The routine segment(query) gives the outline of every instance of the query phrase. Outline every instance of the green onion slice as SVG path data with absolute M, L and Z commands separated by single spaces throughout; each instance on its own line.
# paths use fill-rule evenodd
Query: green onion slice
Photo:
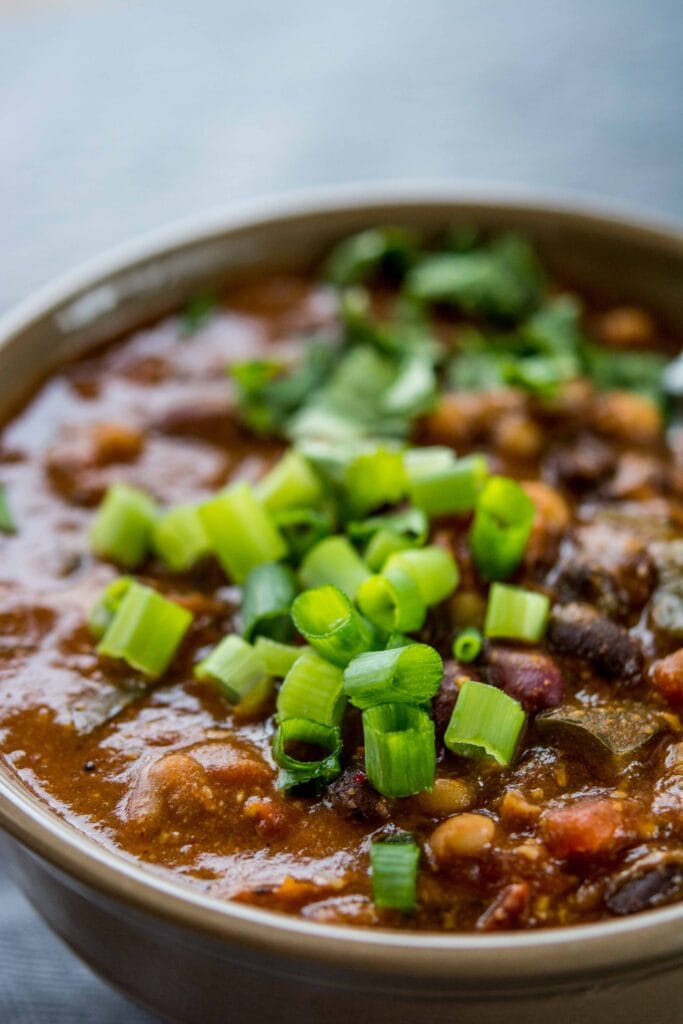
M 182 572 L 187 571 L 203 558 L 210 553 L 210 542 L 202 523 L 197 507 L 193 505 L 187 504 L 175 507 L 160 517 L 155 523 L 152 536 L 152 545 L 156 553 L 173 572 Z
M 284 679 L 294 663 L 308 648 L 304 646 L 286 644 L 262 635 L 255 640 L 254 649 L 262 659 L 269 676 Z
M 192 621 L 193 616 L 189 611 L 148 587 L 133 581 L 128 585 L 115 613 L 97 648 L 98 654 L 122 660 L 135 669 L 153 678 L 158 678 L 166 671 Z
M 124 483 L 117 483 L 110 487 L 98 509 L 91 526 L 89 536 L 91 548 L 96 555 L 108 559 L 125 568 L 133 569 L 147 557 L 158 512 L 155 502 L 143 491 Z
M 535 505 L 517 482 L 509 478 L 498 476 L 488 480 L 477 500 L 473 524 L 470 532 L 469 543 L 476 566 L 483 578 L 487 580 L 508 578 L 520 565 L 530 533 L 535 513 Z
M 314 545 L 331 534 L 333 527 L 333 520 L 331 514 L 322 510 L 303 507 L 299 508 L 288 508 L 274 514 L 273 519 L 286 544 L 290 559 L 297 564 Z
M 418 642 L 417 641 L 402 633 L 396 632 L 392 632 L 388 637 L 383 649 L 388 650 L 399 647 L 404 647 Z
M 499 689 L 473 680 L 467 680 L 461 686 L 453 713 L 444 737 L 445 745 L 456 754 L 470 758 L 493 757 L 500 765 L 508 765 L 514 757 L 526 718 L 521 704 Z
M 462 663 L 468 663 L 474 661 L 480 654 L 482 647 L 483 639 L 480 631 L 475 627 L 467 627 L 460 632 L 454 639 L 452 647 L 453 654 L 456 660 Z
M 288 718 L 280 723 L 274 737 L 273 746 L 274 758 L 280 769 L 278 776 L 278 787 L 286 791 L 301 785 L 312 782 L 323 784 L 330 782 L 340 774 L 341 733 L 339 728 L 325 725 L 311 720 L 298 718 Z M 318 748 L 322 755 L 319 759 L 304 760 L 294 755 L 303 752 L 299 749 Z M 290 745 L 295 745 L 293 754 Z
M 100 639 L 105 633 L 113 620 L 126 593 L 133 582 L 135 582 L 133 577 L 126 575 L 116 578 L 107 585 L 91 610 L 88 619 L 88 624 L 90 631 L 95 638 Z
M 17 532 L 16 522 L 10 508 L 7 496 L 7 489 L 5 485 L 0 482 L 0 533 L 8 534 L 12 534 Z
M 268 512 L 272 514 L 295 507 L 316 505 L 323 493 L 321 482 L 309 463 L 300 453 L 290 449 L 259 483 L 255 487 L 256 495 Z
M 379 530 L 372 536 L 363 553 L 363 558 L 368 568 L 375 572 L 379 572 L 390 556 L 412 546 L 404 538 L 387 530 Z
M 284 680 L 277 697 L 277 710 L 279 722 L 291 718 L 308 719 L 327 726 L 340 726 L 346 703 L 342 670 L 324 659 L 313 650 L 306 649 L 293 665 Z
M 194 673 L 198 680 L 209 680 L 217 684 L 223 695 L 233 704 L 239 704 L 259 687 L 263 686 L 268 674 L 264 660 L 259 651 L 237 635 L 228 635 L 201 661 L 195 666 Z
M 297 629 L 322 656 L 336 665 L 345 666 L 356 656 L 374 646 L 376 638 L 370 625 L 360 616 L 344 593 L 335 586 L 327 585 L 304 591 L 296 599 L 292 607 L 292 618 Z
M 413 643 L 402 647 L 364 653 L 355 658 L 344 671 L 344 690 L 354 706 L 364 709 L 387 703 L 399 703 L 424 704 L 432 698 L 438 689 L 443 673 L 443 662 L 437 651 L 425 644 Z
M 200 518 L 214 551 L 227 575 L 237 583 L 243 583 L 252 568 L 265 562 L 277 561 L 286 555 L 286 547 L 283 539 L 270 517 L 255 496 L 248 484 L 241 482 L 234 485 L 199 507 Z
M 371 540 L 374 535 L 379 532 L 389 532 L 405 540 L 409 546 L 419 547 L 425 543 L 429 530 L 429 524 L 426 516 L 421 509 L 410 507 L 394 512 L 377 515 L 358 521 L 352 521 L 347 524 L 346 529 L 349 536 L 354 542 L 361 543 Z
M 388 797 L 402 797 L 416 794 L 432 787 L 435 778 L 436 756 L 434 723 L 425 711 L 412 705 L 400 703 L 376 705 L 364 711 L 362 716 L 365 748 L 365 766 L 368 779 L 377 791 Z
M 413 504 L 424 511 L 430 518 L 448 515 L 462 515 L 472 510 L 488 473 L 487 461 L 483 455 L 475 454 L 456 460 L 453 453 L 449 448 L 435 447 L 412 449 L 405 453 L 404 461 L 408 482 L 408 491 Z
M 364 616 L 382 632 L 389 633 L 397 631 L 408 632 L 420 629 L 426 618 L 427 608 L 418 585 L 413 575 L 396 566 L 388 566 L 384 573 L 369 577 L 361 586 L 357 595 L 357 604 Z
M 253 568 L 244 582 L 242 593 L 242 605 L 241 612 L 242 634 L 247 641 L 253 641 L 259 634 L 284 642 L 292 638 L 293 632 L 290 611 L 296 592 L 294 575 L 290 569 L 278 563 L 266 562 Z
M 382 909 L 399 910 L 408 913 L 414 911 L 417 905 L 417 872 L 420 855 L 420 850 L 413 838 L 405 833 L 380 841 L 373 842 L 370 849 L 371 875 L 373 899 L 376 906 Z
M 390 556 L 383 570 L 383 574 L 390 576 L 394 570 L 406 573 L 413 578 L 419 589 L 423 601 L 428 607 L 436 604 L 452 594 L 458 585 L 460 576 L 458 567 L 451 553 L 436 545 L 431 545 L 420 549 L 408 550 Z
M 533 643 L 538 642 L 544 634 L 547 622 L 550 604 L 547 596 L 530 590 L 500 583 L 494 583 L 490 589 L 487 607 L 484 631 L 486 636 L 492 638 L 503 638 Z
M 354 515 L 362 515 L 381 505 L 397 503 L 405 494 L 407 482 L 401 449 L 379 446 L 373 450 L 362 452 L 352 459 L 346 468 L 344 482 L 349 507 Z
M 360 586 L 370 575 L 369 570 L 347 538 L 342 536 L 334 536 L 322 540 L 307 553 L 300 566 L 299 575 L 304 586 L 312 588 L 330 584 L 340 589 L 353 601 Z

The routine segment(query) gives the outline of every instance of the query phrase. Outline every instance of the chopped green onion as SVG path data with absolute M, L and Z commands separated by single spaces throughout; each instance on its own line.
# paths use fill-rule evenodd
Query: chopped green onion
M 373 516 L 361 521 L 351 521 L 346 526 L 347 533 L 354 542 L 361 543 L 370 541 L 375 534 L 381 532 L 392 533 L 407 542 L 407 546 L 419 547 L 424 544 L 428 536 L 429 528 L 427 517 L 421 509 L 409 507 L 398 511 Z
M 351 509 L 354 515 L 364 514 L 379 506 L 398 502 L 405 493 L 407 483 L 401 450 L 379 446 L 372 450 L 360 453 L 346 467 L 344 483 Z
M 374 646 L 376 638 L 370 625 L 360 616 L 344 593 L 335 586 L 327 585 L 302 592 L 293 603 L 291 614 L 296 628 L 322 656 L 336 665 L 345 666 L 356 656 Z
M 12 534 L 17 532 L 16 523 L 9 505 L 7 494 L 7 489 L 4 484 L 0 483 L 0 533 Z
M 315 505 L 322 496 L 322 484 L 308 462 L 300 453 L 294 450 L 289 450 L 261 481 L 255 487 L 256 495 L 268 512 L 272 514 L 280 512 L 285 509 Z
M 471 512 L 488 473 L 487 461 L 483 455 L 473 454 L 457 460 L 450 449 L 437 448 L 412 449 L 405 453 L 404 462 L 408 479 L 408 490 L 412 503 L 425 512 L 430 518 L 447 515 L 459 515 Z
M 322 540 L 307 553 L 301 564 L 299 573 L 302 583 L 309 588 L 330 584 L 336 586 L 353 600 L 360 586 L 370 575 L 369 570 L 347 538 L 339 535 Z
M 231 703 L 238 704 L 250 695 L 253 691 L 262 686 L 268 675 L 264 661 L 260 653 L 243 639 L 235 635 L 228 635 L 201 661 L 195 666 L 194 673 L 198 680 L 210 680 L 218 685 L 221 692 Z
M 267 675 L 257 684 L 232 708 L 236 717 L 241 718 L 261 717 L 264 712 L 264 706 L 271 700 L 275 687 L 275 682 L 272 676 Z
M 487 481 L 477 500 L 473 524 L 469 536 L 469 543 L 476 567 L 485 580 L 504 579 L 510 576 L 520 565 L 531 530 L 535 512 L 534 504 L 518 483 L 508 477 L 494 476 Z
M 133 581 L 128 586 L 108 627 L 97 648 L 98 654 L 122 660 L 135 669 L 155 678 L 161 676 L 167 669 L 194 617 L 189 611 L 148 587 Z
M 482 647 L 483 639 L 480 631 L 474 627 L 467 627 L 460 632 L 454 640 L 452 648 L 455 659 L 460 662 L 467 663 L 474 661 L 480 654 Z
M 407 835 L 390 836 L 387 840 L 373 842 L 370 849 L 371 873 L 373 900 L 376 906 L 382 909 L 392 909 L 407 912 L 413 912 L 417 905 L 417 871 L 420 854 L 420 849 L 412 837 Z
M 332 517 L 328 512 L 304 507 L 300 508 L 286 509 L 274 514 L 273 519 L 287 546 L 290 558 L 295 562 L 299 562 L 314 545 L 332 533 L 333 525 Z
M 424 548 L 407 550 L 391 555 L 383 569 L 383 574 L 391 576 L 393 570 L 399 570 L 413 577 L 418 587 L 423 601 L 429 607 L 440 602 L 452 594 L 458 585 L 460 576 L 458 567 L 451 553 L 436 545 L 430 545 Z
M 365 768 L 368 779 L 377 791 L 388 797 L 403 797 L 416 794 L 432 787 L 436 768 L 436 756 L 434 723 L 425 711 L 412 705 L 400 703 L 378 705 L 365 710 L 362 715 L 365 747 Z
M 200 518 L 210 541 L 212 549 L 229 577 L 238 583 L 243 583 L 250 571 L 256 566 L 266 562 L 277 561 L 286 554 L 286 547 L 282 537 L 269 516 L 246 483 L 237 483 L 199 507 Z
M 437 651 L 425 644 L 413 643 L 404 647 L 364 653 L 355 658 L 344 671 L 344 690 L 354 706 L 364 709 L 380 704 L 393 703 L 424 704 L 432 698 L 438 689 L 443 673 L 443 662 Z
M 160 517 L 155 524 L 152 537 L 152 545 L 156 553 L 171 570 L 177 572 L 184 572 L 193 566 L 210 552 L 210 544 L 196 506 L 187 504 L 175 507 Z
M 253 567 L 243 584 L 241 616 L 242 624 L 242 634 L 247 641 L 253 641 L 259 634 L 284 642 L 292 638 L 293 631 L 290 613 L 291 606 L 296 594 L 296 587 L 293 572 L 288 568 L 272 561 Z
M 362 613 L 382 632 L 389 633 L 396 631 L 414 631 L 421 628 L 426 617 L 427 609 L 420 589 L 413 575 L 396 566 L 388 566 L 384 573 L 369 577 L 358 590 L 357 603 Z
M 411 644 L 417 643 L 417 641 L 406 635 L 398 632 L 392 632 L 387 639 L 383 649 L 388 650 L 395 648 L 407 646 Z
M 370 569 L 376 572 L 380 571 L 390 554 L 411 547 L 420 547 L 427 538 L 429 528 L 427 518 L 422 510 L 415 508 L 408 508 L 401 511 L 379 515 L 360 521 L 353 521 L 347 524 L 346 529 L 352 540 L 359 543 L 368 542 L 364 552 L 364 560 Z
M 336 285 L 342 287 L 365 281 L 380 270 L 402 274 L 413 260 L 416 250 L 416 239 L 411 231 L 398 227 L 370 228 L 345 239 L 336 246 L 328 258 L 326 266 L 326 277 Z
M 493 757 L 500 765 L 508 765 L 513 759 L 525 721 L 525 714 L 521 704 L 499 689 L 473 680 L 467 680 L 462 685 L 444 739 L 445 745 L 456 754 L 470 758 Z
M 123 598 L 134 580 L 132 576 L 124 575 L 116 578 L 107 585 L 91 610 L 88 619 L 88 624 L 90 631 L 95 638 L 99 639 L 104 635 L 114 618 Z
M 310 782 L 322 784 L 330 782 L 340 774 L 341 733 L 339 727 L 331 727 L 307 719 L 291 718 L 281 722 L 275 734 L 273 745 L 273 756 L 280 769 L 277 786 L 285 791 Z M 324 756 L 314 760 L 301 760 L 286 752 L 289 744 L 320 748 Z
M 299 657 L 286 676 L 279 692 L 277 700 L 277 710 L 279 722 L 291 718 L 309 719 L 327 726 L 340 726 L 345 708 L 346 700 L 341 669 L 322 658 L 314 650 L 306 649 Z
M 145 492 L 126 484 L 118 483 L 110 487 L 98 509 L 90 529 L 90 545 L 94 553 L 101 557 L 106 558 L 126 568 L 134 568 L 144 560 L 148 552 L 157 515 L 157 506 Z
M 284 679 L 294 663 L 307 649 L 305 646 L 285 644 L 265 636 L 259 636 L 254 643 L 254 649 L 262 659 L 269 676 Z
M 388 530 L 379 530 L 372 536 L 363 553 L 363 558 L 369 569 L 378 572 L 392 554 L 402 551 L 411 546 L 405 538 Z
M 492 638 L 503 638 L 534 643 L 538 642 L 544 634 L 547 622 L 550 604 L 548 596 L 522 588 L 495 582 L 490 589 L 487 607 L 484 631 L 486 636 Z

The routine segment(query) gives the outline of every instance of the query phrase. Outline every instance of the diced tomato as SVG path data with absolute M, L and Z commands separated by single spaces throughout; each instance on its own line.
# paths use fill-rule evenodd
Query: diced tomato
M 542 822 L 542 835 L 552 855 L 563 859 L 578 856 L 590 856 L 608 853 L 619 846 L 624 835 L 623 822 L 623 805 L 618 801 L 606 798 L 593 798 L 583 800 L 573 805 L 549 810 L 544 816 Z

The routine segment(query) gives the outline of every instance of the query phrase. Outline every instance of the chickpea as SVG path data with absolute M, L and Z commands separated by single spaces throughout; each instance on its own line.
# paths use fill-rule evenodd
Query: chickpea
M 528 566 L 544 560 L 545 554 L 554 551 L 558 538 L 570 523 L 570 511 L 567 503 L 560 493 L 549 485 L 540 481 L 525 481 L 521 485 L 536 507 L 533 523 L 525 554 L 525 561 Z
M 437 778 L 432 789 L 424 792 L 417 797 L 417 802 L 421 811 L 435 817 L 444 817 L 467 809 L 472 803 L 474 799 L 472 788 L 468 783 L 462 780 L 450 778 Z
M 486 610 L 486 600 L 481 594 L 475 591 L 464 590 L 455 594 L 450 602 L 451 619 L 454 626 L 459 628 L 470 626 L 481 627 L 484 622 Z
M 536 512 L 534 524 L 545 531 L 559 533 L 569 525 L 570 513 L 567 503 L 560 493 L 549 485 L 541 481 L 525 481 L 520 485 L 536 507 Z
M 645 445 L 655 442 L 661 434 L 662 428 L 661 414 L 655 403 L 646 397 L 632 392 L 616 390 L 600 394 L 596 397 L 593 413 L 594 426 L 603 433 L 620 441 Z
M 102 466 L 113 463 L 133 461 L 139 456 L 144 446 L 145 439 L 143 434 L 135 428 L 121 423 L 113 422 L 96 424 L 93 430 L 94 456 L 96 464 Z
M 491 423 L 498 417 L 511 413 L 522 408 L 525 397 L 519 392 L 512 389 L 500 389 L 492 392 L 452 392 L 444 394 L 439 405 L 434 412 L 425 419 L 424 424 L 428 438 L 439 443 L 455 445 L 471 442 L 477 437 L 489 432 Z
M 648 345 L 654 338 L 655 330 L 651 317 L 644 311 L 638 308 L 630 307 L 617 307 L 601 315 L 597 325 L 599 336 L 604 342 L 617 348 L 643 347 Z
M 492 842 L 495 832 L 495 823 L 485 815 L 477 813 L 464 813 L 455 815 L 438 825 L 432 833 L 429 842 L 430 849 L 439 867 L 446 867 L 459 858 L 475 858 L 481 855 Z
M 543 444 L 543 436 L 538 426 L 532 418 L 522 413 L 512 413 L 502 416 L 496 423 L 492 432 L 493 443 L 501 455 L 513 459 L 532 459 L 538 456 Z

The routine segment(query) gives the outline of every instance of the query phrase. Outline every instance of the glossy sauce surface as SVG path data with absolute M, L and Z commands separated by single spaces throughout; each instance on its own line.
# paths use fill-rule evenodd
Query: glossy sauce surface
M 449 647 L 457 626 L 482 616 L 485 599 L 466 546 L 466 520 L 436 522 L 431 536 L 456 552 L 463 578 L 455 597 L 432 612 L 423 636 L 450 660 L 434 707 L 438 733 L 451 713 L 459 676 L 486 679 L 519 696 L 533 714 L 553 705 L 546 694 L 563 684 L 565 706 L 635 715 L 624 752 L 615 753 L 529 725 L 519 757 L 511 767 L 459 758 L 440 747 L 436 788 L 429 794 L 391 802 L 370 789 L 362 771 L 359 720 L 348 716 L 345 773 L 320 797 L 288 797 L 277 791 L 271 749 L 273 706 L 254 719 L 239 719 L 210 685 L 194 681 L 191 666 L 238 622 L 238 594 L 210 561 L 184 576 L 172 576 L 151 560 L 139 576 L 192 610 L 196 618 L 180 654 L 161 684 L 145 688 L 126 667 L 98 658 L 86 622 L 89 609 L 116 570 L 88 554 L 87 531 L 95 506 L 110 483 L 122 480 L 147 488 L 161 503 L 196 500 L 235 478 L 258 479 L 282 452 L 279 444 L 256 439 L 241 428 L 233 411 L 224 365 L 273 351 L 297 353 L 300 336 L 334 326 L 335 304 L 329 291 L 306 280 L 273 278 L 226 296 L 219 313 L 191 336 L 175 317 L 69 366 L 49 380 L 0 436 L 0 479 L 7 489 L 19 527 L 16 536 L 0 536 L 0 750 L 15 772 L 58 813 L 108 845 L 216 895 L 332 922 L 448 930 L 519 928 L 585 921 L 659 905 L 683 895 L 683 740 L 678 712 L 683 701 L 682 673 L 656 667 L 680 647 L 680 637 L 653 627 L 651 611 L 671 542 L 683 537 L 683 469 L 666 445 L 655 407 L 626 393 L 595 394 L 584 380 L 574 381 L 557 399 L 540 402 L 514 390 L 450 394 L 419 429 L 417 441 L 485 452 L 493 469 L 524 481 L 539 511 L 524 565 L 514 580 L 545 589 L 561 606 L 543 646 L 532 650 L 490 643 L 478 665 L 456 666 Z M 412 831 L 424 846 L 416 916 L 376 910 L 370 897 L 369 840 L 396 827 Z M 587 605 L 619 631 L 605 634 L 580 619 Z M 594 316 L 618 359 L 619 332 L 610 340 L 609 313 Z M 440 330 L 457 345 L 457 325 L 446 322 Z M 578 606 L 581 631 L 561 609 Z M 653 328 L 649 343 L 676 349 Z

